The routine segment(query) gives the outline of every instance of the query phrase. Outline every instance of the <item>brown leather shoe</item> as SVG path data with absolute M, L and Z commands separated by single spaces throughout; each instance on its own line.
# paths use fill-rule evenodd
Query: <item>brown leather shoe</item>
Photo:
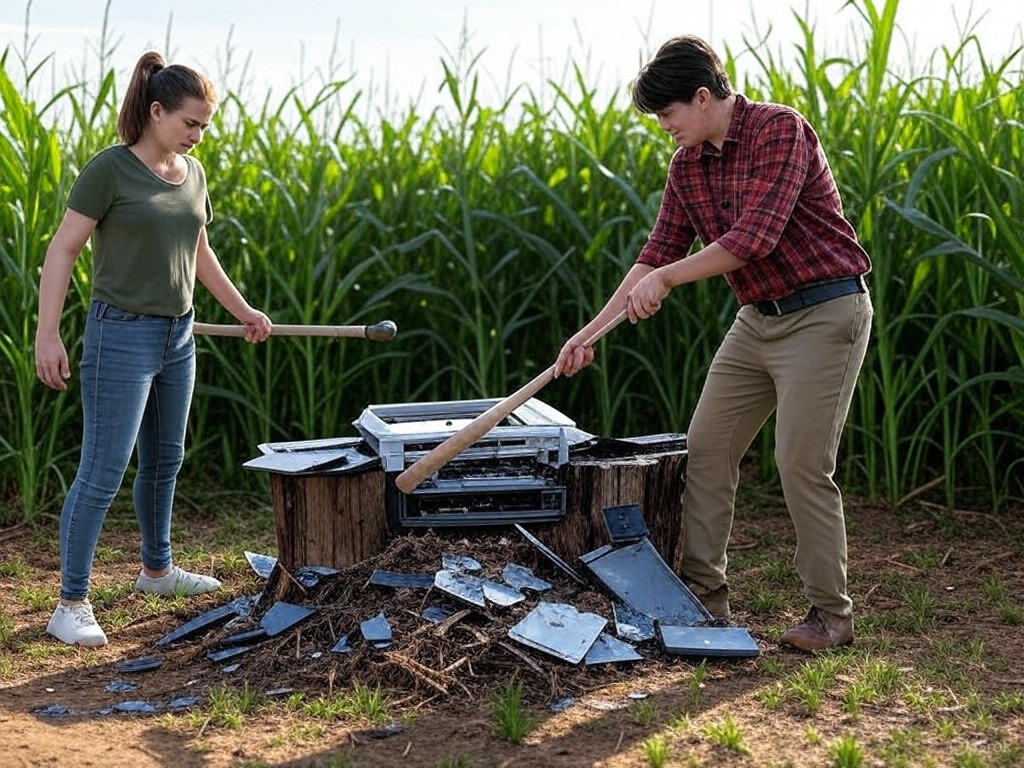
M 787 630 L 780 638 L 780 645 L 789 646 L 808 652 L 853 644 L 854 636 L 852 615 L 842 616 L 824 611 L 816 607 L 812 607 L 803 622 Z
M 727 620 L 731 617 L 728 597 L 728 585 L 724 584 L 713 590 L 709 590 L 696 582 L 684 578 L 684 582 L 715 619 Z

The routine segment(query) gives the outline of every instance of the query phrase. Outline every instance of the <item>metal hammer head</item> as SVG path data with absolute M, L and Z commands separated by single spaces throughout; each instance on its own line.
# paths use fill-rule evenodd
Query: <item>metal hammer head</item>
M 397 326 L 392 320 L 385 320 L 373 325 L 367 325 L 365 328 L 365 337 L 370 340 L 377 341 L 390 341 L 394 339 L 397 333 Z

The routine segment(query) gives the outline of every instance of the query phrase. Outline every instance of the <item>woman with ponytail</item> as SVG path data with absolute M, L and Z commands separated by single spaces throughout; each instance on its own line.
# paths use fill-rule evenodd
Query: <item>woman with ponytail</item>
M 273 327 L 267 315 L 249 305 L 223 269 L 206 236 L 212 213 L 203 166 L 188 153 L 201 141 L 216 107 L 216 90 L 207 78 L 183 64 L 167 65 L 160 53 L 146 52 L 136 64 L 117 121 L 121 142 L 101 151 L 85 165 L 72 187 L 64 217 L 48 248 L 41 273 L 35 357 L 38 379 L 55 390 L 66 391 L 72 373 L 60 332 L 60 322 L 73 265 L 91 238 L 92 262 L 91 298 L 79 371 L 83 413 L 83 438 L 79 467 L 62 508 L 60 530 L 62 583 L 59 601 L 46 631 L 68 645 L 101 646 L 108 642 L 87 601 L 92 562 L 104 518 L 122 482 L 134 447 L 137 452 L 137 469 L 133 485 L 133 502 L 141 534 L 141 570 L 134 586 L 139 592 L 195 595 L 217 589 L 221 583 L 211 576 L 188 572 L 173 564 L 170 537 L 174 489 L 183 457 L 187 418 L 194 386 L 193 292 L 196 279 L 247 329 L 247 341 L 264 342 Z

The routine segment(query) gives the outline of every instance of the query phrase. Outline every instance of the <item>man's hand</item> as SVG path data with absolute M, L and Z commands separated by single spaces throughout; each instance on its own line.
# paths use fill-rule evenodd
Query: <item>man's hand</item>
M 667 283 L 664 278 L 664 272 L 659 268 L 645 275 L 632 289 L 627 296 L 627 305 L 628 315 L 631 323 L 635 324 L 641 319 L 647 319 L 659 311 L 672 286 Z
M 583 329 L 572 337 L 563 345 L 555 364 L 554 377 L 556 378 L 563 374 L 569 378 L 580 370 L 593 362 L 595 355 L 593 346 L 584 346 L 592 334 Z

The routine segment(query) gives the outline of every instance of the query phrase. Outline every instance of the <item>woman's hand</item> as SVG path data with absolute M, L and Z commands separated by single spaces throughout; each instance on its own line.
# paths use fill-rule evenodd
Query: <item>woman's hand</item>
M 35 357 L 37 378 L 47 386 L 58 391 L 63 391 L 67 389 L 67 381 L 71 375 L 69 360 L 65 348 L 58 334 L 44 339 L 36 338 Z
M 271 335 L 272 327 L 272 323 L 267 315 L 260 311 L 250 307 L 247 311 L 236 316 L 239 321 L 246 326 L 246 332 L 244 337 L 247 342 L 254 343 L 263 342 Z

